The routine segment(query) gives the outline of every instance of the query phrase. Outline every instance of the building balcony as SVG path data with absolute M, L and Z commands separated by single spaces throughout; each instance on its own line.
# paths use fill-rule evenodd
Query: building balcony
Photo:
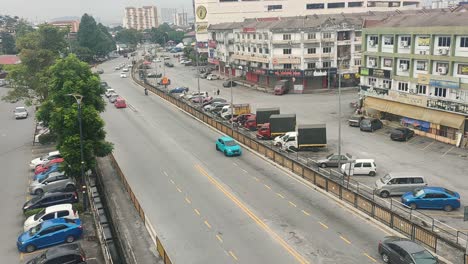
M 350 45 L 352 44 L 352 40 L 348 39 L 349 40 L 337 40 L 337 44 L 338 46 L 343 45 Z
M 275 44 L 287 44 L 298 43 L 297 41 L 289 40 L 272 40 L 272 43 Z
M 301 59 L 300 57 L 288 56 L 277 56 L 273 57 L 273 64 L 299 64 L 301 63 Z
M 303 43 L 318 43 L 322 40 L 318 39 L 305 39 L 304 38 Z
M 231 56 L 232 58 L 233 59 L 247 61 L 253 62 L 268 63 L 269 61 L 269 57 L 268 55 L 252 54 L 245 54 L 238 53 L 240 54 L 234 54 Z
M 217 41 L 213 40 L 209 40 L 208 43 L 208 47 L 211 48 L 216 48 L 217 46 Z
M 302 56 L 306 59 L 315 58 L 320 58 L 321 56 L 321 54 L 317 53 L 313 53 L 315 54 L 305 54 Z

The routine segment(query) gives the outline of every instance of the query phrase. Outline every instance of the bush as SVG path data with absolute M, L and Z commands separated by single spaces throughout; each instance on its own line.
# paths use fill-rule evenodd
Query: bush
M 40 135 L 38 139 L 39 139 L 39 143 L 42 144 L 47 144 L 55 142 L 56 138 L 56 136 L 55 135 L 51 133 L 46 133 L 48 134 L 44 134 Z
M 24 216 L 27 218 L 40 212 L 43 208 L 36 208 L 38 209 L 34 209 L 28 210 L 24 212 Z M 72 204 L 72 208 L 77 211 L 81 214 L 83 211 L 83 204 L 79 202 L 77 203 Z

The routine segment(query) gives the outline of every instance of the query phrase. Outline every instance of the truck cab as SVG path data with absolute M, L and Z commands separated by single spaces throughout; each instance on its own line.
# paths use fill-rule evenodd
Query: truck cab
M 245 127 L 243 128 L 249 129 L 247 130 L 253 131 L 257 130 L 257 123 L 256 116 L 254 115 L 252 116 L 245 121 L 243 126 Z
M 276 82 L 274 89 L 274 95 L 282 95 L 288 93 L 292 85 L 292 81 L 288 79 L 286 80 L 280 80 Z
M 286 145 L 287 142 L 294 141 L 296 140 L 297 132 L 293 131 L 291 132 L 287 132 L 285 135 L 281 136 L 277 136 L 274 140 L 274 145 L 277 146 L 281 147 Z
M 256 134 L 256 137 L 259 139 L 270 139 L 271 137 L 270 123 L 265 123 L 259 128 Z

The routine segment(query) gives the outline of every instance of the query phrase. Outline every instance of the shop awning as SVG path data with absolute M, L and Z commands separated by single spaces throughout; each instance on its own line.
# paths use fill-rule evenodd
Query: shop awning
M 460 129 L 463 124 L 465 120 L 465 116 L 447 112 L 429 109 L 397 102 L 382 99 L 371 97 L 366 97 L 364 102 L 364 106 L 370 108 L 380 111 L 387 112 L 396 115 L 429 122 L 434 124 L 438 124 L 449 127 L 453 128 Z

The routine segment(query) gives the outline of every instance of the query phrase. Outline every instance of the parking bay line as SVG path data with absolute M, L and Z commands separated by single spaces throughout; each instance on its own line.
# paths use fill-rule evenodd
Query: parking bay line
M 454 149 L 454 147 L 453 145 L 450 149 L 445 152 L 442 156 L 443 157 L 450 152 L 450 151 Z
M 426 149 L 430 146 L 436 142 L 434 141 L 432 141 L 432 142 L 423 148 L 421 148 L 421 150 L 425 150 Z

